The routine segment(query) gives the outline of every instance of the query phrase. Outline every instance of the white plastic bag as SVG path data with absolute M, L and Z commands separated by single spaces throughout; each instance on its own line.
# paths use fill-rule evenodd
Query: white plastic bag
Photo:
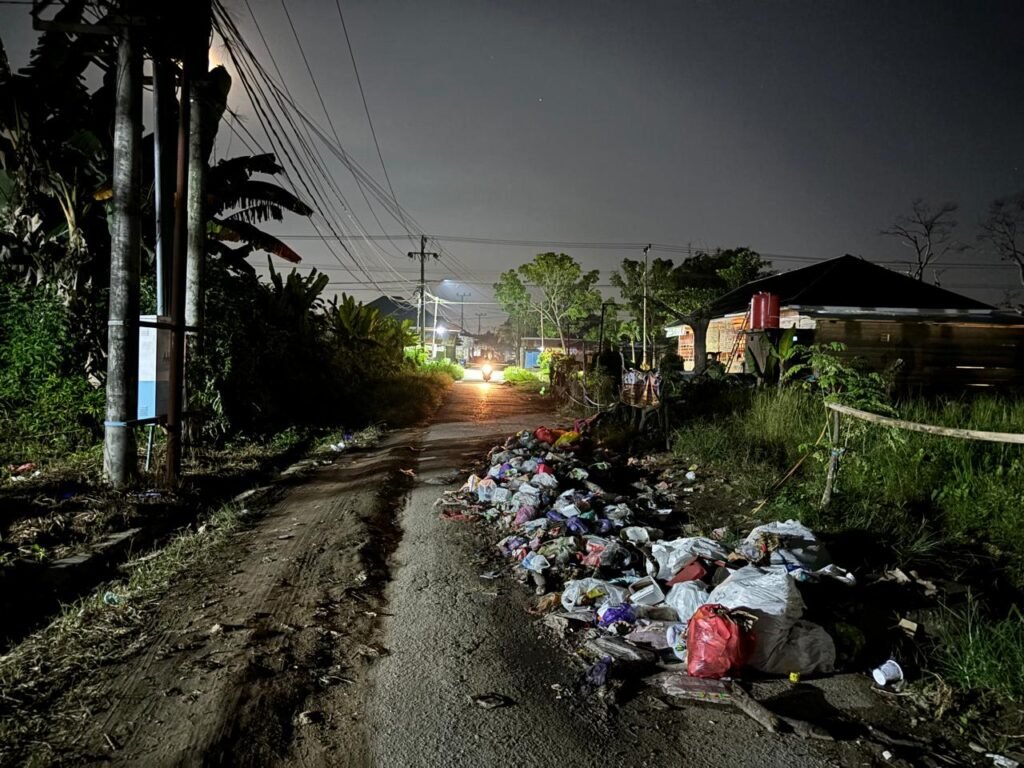
M 533 475 L 530 481 L 534 486 L 553 489 L 558 487 L 558 480 L 555 475 L 548 473 L 538 473 Z
M 685 625 L 700 606 L 707 602 L 709 598 L 708 589 L 701 581 L 690 581 L 673 585 L 665 599 L 665 603 L 672 607 L 676 612 L 679 622 Z
M 606 602 L 616 605 L 623 603 L 627 594 L 626 589 L 598 579 L 586 578 L 579 580 L 567 582 L 562 593 L 561 602 L 565 610 L 570 611 L 576 608 L 591 605 L 599 607 Z
M 702 557 L 712 560 L 723 560 L 728 557 L 728 553 L 718 542 L 702 537 L 689 537 L 666 541 L 655 542 L 652 549 L 652 554 L 657 563 L 657 572 L 653 573 L 654 567 L 652 563 L 648 563 L 648 573 L 660 580 L 669 580 L 680 570 L 698 557 Z
M 798 521 L 793 519 L 783 522 L 777 521 L 753 528 L 739 549 L 751 562 L 757 562 L 761 556 L 759 541 L 766 536 L 778 540 L 778 548 L 771 552 L 770 565 L 785 565 L 791 568 L 804 568 L 814 571 L 830 563 L 828 552 L 811 530 Z
M 766 567 L 747 566 L 736 571 L 710 593 L 707 602 L 720 604 L 731 609 L 744 609 L 759 617 L 753 629 L 756 640 L 754 651 L 749 662 L 750 666 L 765 673 L 782 675 L 794 672 L 806 674 L 831 672 L 834 666 L 835 650 L 833 641 L 821 627 L 801 620 L 805 605 L 796 585 L 784 567 Z

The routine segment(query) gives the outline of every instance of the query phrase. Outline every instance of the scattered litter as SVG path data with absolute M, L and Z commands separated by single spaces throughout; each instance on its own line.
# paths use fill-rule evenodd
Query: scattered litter
M 894 659 L 890 659 L 881 665 L 872 670 L 872 676 L 876 684 L 881 688 L 887 688 L 898 690 L 904 681 L 904 677 L 902 669 Z
M 102 600 L 104 604 L 110 606 L 114 606 L 119 605 L 122 601 L 118 595 L 111 591 L 108 591 L 104 593 Z
M 482 522 L 495 531 L 496 550 L 510 565 L 480 574 L 488 582 L 507 574 L 539 594 L 526 610 L 587 662 L 580 690 L 613 696 L 623 678 L 656 674 L 647 680 L 666 695 L 735 706 L 771 732 L 791 732 L 805 738 L 830 739 L 830 735 L 808 722 L 773 715 L 736 682 L 752 672 L 798 683 L 806 677 L 832 674 L 837 664 L 836 640 L 842 640 L 844 653 L 865 642 L 852 620 L 827 621 L 827 601 L 858 585 L 857 576 L 833 562 L 824 543 L 801 520 L 750 521 L 743 530 L 733 518 L 716 525 L 698 524 L 699 495 L 715 479 L 693 466 L 661 472 L 648 458 L 621 458 L 593 444 L 584 422 L 567 431 L 545 426 L 513 435 L 489 452 L 486 464 L 438 500 L 443 520 Z M 915 573 L 892 569 L 883 577 L 930 593 L 938 587 Z M 902 669 L 892 660 L 874 672 L 884 690 L 903 686 Z M 470 697 L 480 707 L 508 706 L 509 701 L 498 693 Z M 917 622 L 901 617 L 897 629 L 914 637 L 920 631 Z M 805 619 L 805 597 L 829 629 Z
M 302 726 L 308 726 L 323 723 L 325 718 L 323 712 L 315 710 L 305 710 L 307 711 L 300 712 L 297 717 L 298 724 Z
M 1020 762 L 1012 758 L 996 753 L 986 753 L 986 757 L 992 760 L 993 764 L 997 768 L 1019 768 Z
M 488 710 L 506 707 L 513 705 L 514 701 L 508 697 L 497 693 L 488 693 L 470 696 L 470 700 L 479 707 Z

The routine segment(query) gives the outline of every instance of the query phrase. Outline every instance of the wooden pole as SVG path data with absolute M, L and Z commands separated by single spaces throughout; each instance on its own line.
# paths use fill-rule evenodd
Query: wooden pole
M 840 438 L 840 415 L 838 411 L 832 410 L 832 431 L 830 443 L 831 447 L 825 486 L 820 504 L 822 509 L 826 509 L 830 503 L 836 474 L 838 470 L 839 458 L 842 450 L 839 446 Z
M 838 413 L 846 414 L 871 423 L 935 435 L 982 441 L 1024 444 L 1024 434 L 987 431 L 944 427 L 907 421 L 879 415 L 835 403 L 827 403 L 826 407 Z

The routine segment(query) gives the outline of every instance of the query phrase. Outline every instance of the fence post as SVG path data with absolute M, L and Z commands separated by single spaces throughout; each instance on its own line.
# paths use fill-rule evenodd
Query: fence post
M 841 452 L 839 445 L 840 439 L 840 415 L 838 411 L 831 410 L 832 422 L 831 446 L 827 472 L 824 491 L 821 500 L 820 505 L 822 509 L 826 509 L 830 503 L 835 477 L 838 469 L 839 459 Z

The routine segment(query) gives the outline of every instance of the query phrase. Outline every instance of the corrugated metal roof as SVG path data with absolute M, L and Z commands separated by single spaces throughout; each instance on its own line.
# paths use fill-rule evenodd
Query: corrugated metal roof
M 713 317 L 746 310 L 754 293 L 765 292 L 779 295 L 781 306 L 845 307 L 877 310 L 881 308 L 913 310 L 984 310 L 995 312 L 996 308 L 957 293 L 933 286 L 851 255 L 847 255 L 795 270 L 750 282 L 717 299 L 711 306 Z

